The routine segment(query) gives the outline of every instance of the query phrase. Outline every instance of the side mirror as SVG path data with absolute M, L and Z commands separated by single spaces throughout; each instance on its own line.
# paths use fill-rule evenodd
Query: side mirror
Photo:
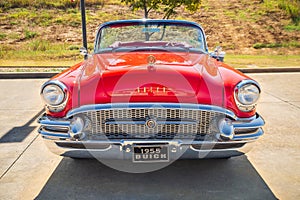
M 217 46 L 214 51 L 210 53 L 211 57 L 212 57 L 218 60 L 219 61 L 224 62 L 224 58 L 226 53 L 223 51 L 222 52 L 222 48 L 221 46 Z
M 80 50 L 80 54 L 83 55 L 85 60 L 89 59 L 87 58 L 91 56 L 88 54 L 88 50 L 84 47 L 82 47 L 78 50 Z
M 81 47 L 79 50 L 81 55 L 86 56 L 88 55 L 88 52 L 86 48 L 85 47 Z

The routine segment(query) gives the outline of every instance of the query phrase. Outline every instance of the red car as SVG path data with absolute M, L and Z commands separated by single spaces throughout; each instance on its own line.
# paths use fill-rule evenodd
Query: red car
M 259 84 L 247 76 L 216 59 L 208 51 L 205 34 L 201 26 L 193 22 L 177 20 L 123 20 L 110 22 L 101 25 L 96 36 L 93 55 L 87 55 L 87 59 L 54 77 L 43 85 L 41 89 L 41 95 L 46 105 L 46 113 L 38 120 L 41 125 L 39 132 L 45 140 L 52 151 L 60 155 L 74 158 L 85 157 L 98 157 L 106 159 L 130 159 L 134 162 L 167 162 L 181 158 L 228 158 L 246 153 L 253 142 L 263 134 L 262 128 L 264 121 L 256 111 L 256 105 L 261 92 Z

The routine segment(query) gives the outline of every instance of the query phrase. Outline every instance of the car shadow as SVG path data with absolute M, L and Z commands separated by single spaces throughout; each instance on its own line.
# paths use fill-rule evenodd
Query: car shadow
M 97 160 L 86 159 L 80 160 L 74 160 L 70 158 L 64 158 L 58 166 L 36 199 L 136 199 L 234 199 L 277 199 L 262 178 L 248 160 L 246 156 L 241 156 L 225 160 L 227 159 L 189 160 L 180 160 L 173 163 L 167 167 L 157 171 L 140 174 L 134 174 L 117 171 L 106 166 Z
M 43 109 L 39 112 L 25 124 L 22 126 L 18 127 L 14 127 L 5 134 L 0 138 L 0 143 L 8 143 L 21 142 L 37 127 L 35 126 L 30 126 L 33 122 L 37 120 L 37 119 L 44 111 L 44 109 Z

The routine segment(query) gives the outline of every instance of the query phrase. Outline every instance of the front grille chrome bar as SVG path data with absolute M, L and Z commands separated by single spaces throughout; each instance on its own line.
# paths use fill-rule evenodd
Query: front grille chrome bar
M 104 123 L 107 124 L 111 124 L 109 125 L 116 124 L 122 125 L 126 124 L 131 125 L 145 124 L 146 122 L 146 120 L 137 120 L 139 121 L 129 119 L 127 120 L 120 120 L 117 119 L 109 121 L 109 120 Z M 161 120 L 156 120 L 156 123 L 160 125 L 164 125 L 179 124 L 183 125 L 184 124 L 195 124 L 199 123 L 195 120 L 175 120 L 171 121 Z
M 101 104 L 85 105 L 78 108 L 76 108 L 68 112 L 66 117 L 68 118 L 77 114 L 90 111 L 103 110 L 134 109 L 155 109 L 160 108 L 171 109 L 190 110 L 194 110 L 211 111 L 226 115 L 232 118 L 233 119 L 237 119 L 236 115 L 231 111 L 221 107 L 217 106 L 200 104 L 178 103 L 110 103 L 106 104 Z

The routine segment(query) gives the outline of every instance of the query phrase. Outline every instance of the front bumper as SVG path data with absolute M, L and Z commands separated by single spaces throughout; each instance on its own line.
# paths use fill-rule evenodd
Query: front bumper
M 233 135 L 229 138 L 216 137 L 214 138 L 210 137 L 204 140 L 191 140 L 177 139 L 175 138 L 171 140 L 165 139 L 124 139 L 88 140 L 80 141 L 69 134 L 71 121 L 67 118 L 60 118 L 62 119 L 53 118 L 43 115 L 38 121 L 41 125 L 39 132 L 41 134 L 50 150 L 56 154 L 69 157 L 88 158 L 94 157 L 106 159 L 132 159 L 133 145 L 168 145 L 170 160 L 177 159 L 219 158 L 237 156 L 247 153 L 251 149 L 253 142 L 257 140 L 263 133 L 262 127 L 264 124 L 264 120 L 257 114 L 250 118 L 238 118 L 234 116 L 226 110 L 225 114 L 230 114 L 234 119 L 230 125 L 233 130 Z M 211 109 L 216 109 L 212 107 Z
M 55 154 L 68 157 L 83 158 L 117 159 L 132 159 L 132 151 L 133 145 L 141 144 L 146 145 L 145 141 L 134 140 L 128 141 L 129 140 L 116 142 L 112 141 L 96 141 L 98 142 L 88 141 L 80 142 L 74 141 L 54 140 L 45 136 L 44 135 L 45 142 L 48 148 Z M 214 158 L 223 158 L 242 155 L 248 152 L 252 148 L 254 140 L 243 141 L 225 142 L 197 142 L 197 141 L 186 143 L 182 141 L 156 141 L 146 141 L 150 144 L 155 144 L 159 145 L 168 144 L 170 148 L 170 152 L 169 154 L 170 160 L 183 159 L 191 159 Z

